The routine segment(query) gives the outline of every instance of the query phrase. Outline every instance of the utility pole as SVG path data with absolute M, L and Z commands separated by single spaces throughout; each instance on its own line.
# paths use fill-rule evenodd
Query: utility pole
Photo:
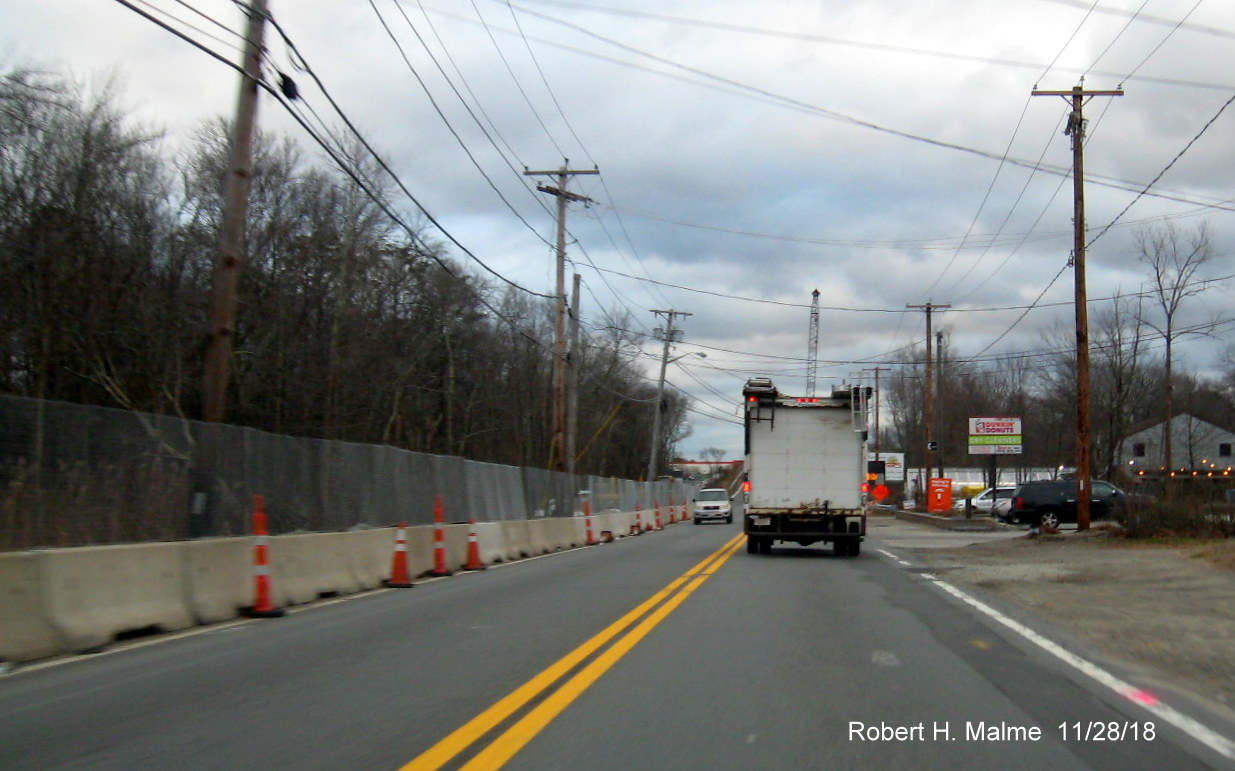
M 877 366 L 873 368 L 874 374 L 875 396 L 875 440 L 874 445 L 875 461 L 881 460 L 880 453 L 880 407 L 881 401 L 879 381 L 881 371 L 890 371 L 890 368 L 883 368 Z
M 1071 110 L 1064 134 L 1071 137 L 1073 156 L 1074 206 L 1074 244 L 1072 264 L 1074 268 L 1076 348 L 1077 435 L 1076 439 L 1077 519 L 1078 532 L 1089 529 L 1091 512 L 1090 425 L 1090 371 L 1085 268 L 1086 236 L 1084 205 L 1084 184 L 1083 155 L 1086 121 L 1083 116 L 1083 107 L 1087 97 L 1104 96 L 1123 96 L 1123 89 L 1084 91 L 1083 82 L 1067 91 L 1032 90 L 1032 96 L 1059 96 L 1070 102 Z
M 580 274 L 574 273 L 573 280 L 570 320 L 570 347 L 568 357 L 567 405 L 565 447 L 566 472 L 570 474 L 575 474 L 577 435 L 578 389 L 579 372 L 581 364 L 579 343 L 580 303 Z
M 566 471 L 565 435 L 566 431 L 566 340 L 565 245 L 567 203 L 572 202 L 592 203 L 592 198 L 566 191 L 570 176 L 585 174 L 599 174 L 598 169 L 586 170 L 570 170 L 568 159 L 564 159 L 562 167 L 555 171 L 532 171 L 525 168 L 524 176 L 557 176 L 557 186 L 538 184 L 537 190 L 557 197 L 556 282 L 555 340 L 552 394 L 553 410 L 553 430 L 550 451 L 549 469 Z
M 944 353 L 943 332 L 935 332 L 937 354 L 936 359 L 935 386 L 936 395 L 943 390 L 943 369 Z M 938 466 L 937 473 L 937 477 L 941 478 L 945 476 L 942 451 L 937 454 L 937 460 Z M 940 435 L 936 424 L 934 427 L 936 438 Z
M 817 362 L 817 353 L 819 333 L 819 292 L 816 288 L 812 293 L 812 301 L 810 313 L 808 340 L 807 375 L 805 396 L 810 397 L 815 396 L 816 388 Z
M 907 305 L 907 309 L 919 309 L 925 311 L 926 327 L 926 351 L 924 407 L 925 460 L 924 465 L 929 475 L 931 467 L 935 465 L 938 454 L 938 443 L 934 438 L 936 433 L 934 422 L 934 395 L 932 383 L 932 312 L 936 309 L 949 309 L 951 304 L 935 304 L 929 302 L 923 305 Z
M 689 313 L 671 310 L 651 310 L 656 316 L 665 315 L 667 320 L 662 336 L 664 341 L 656 401 L 654 413 L 652 436 L 646 480 L 655 482 L 655 476 L 658 460 L 662 415 L 664 407 L 664 384 L 669 355 L 670 344 L 680 337 L 681 330 L 675 330 L 673 325 L 675 317 L 680 316 L 684 317 L 694 315 Z
M 247 218 L 248 195 L 252 173 L 252 150 L 265 23 L 268 13 L 266 0 L 253 0 L 248 5 L 248 19 L 236 114 L 233 125 L 227 176 L 223 182 L 223 198 L 218 247 L 210 296 L 203 367 L 202 400 L 202 419 L 207 422 L 219 422 L 224 420 L 234 341 L 237 285 L 244 258 L 244 231 Z

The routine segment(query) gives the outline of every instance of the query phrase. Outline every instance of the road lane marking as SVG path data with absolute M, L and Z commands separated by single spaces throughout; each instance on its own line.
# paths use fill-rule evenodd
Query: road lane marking
M 1025 639 L 1128 700 L 1137 704 L 1228 759 L 1235 759 L 1235 744 L 1198 721 L 1178 711 L 1153 697 L 1146 698 L 1145 692 L 1087 660 L 1071 652 L 1028 627 L 1018 622 L 953 586 L 936 578 L 930 577 L 930 581 L 948 593 L 1020 635 Z
M 1176 710 L 1145 691 L 1134 686 L 1111 673 L 1071 652 L 1051 640 L 932 574 L 921 572 L 920 577 L 928 581 L 1002 625 L 1131 702 L 1140 706 L 1226 758 L 1235 760 L 1235 743 L 1191 717 Z M 898 563 L 908 564 L 891 552 L 877 550 Z
M 727 548 L 708 570 L 702 572 L 633 629 L 560 687 L 462 767 L 461 771 L 490 771 L 500 768 L 517 753 L 606 672 L 632 649 L 654 628 L 678 607 L 726 561 L 735 553 L 742 542 L 738 541 Z
M 910 566 L 911 563 L 902 559 L 896 555 L 883 549 L 877 549 L 876 551 L 895 561 L 902 566 Z
M 728 558 L 744 541 L 746 535 L 740 534 L 657 592 L 611 625 L 516 689 L 401 768 L 399 771 L 436 771 L 550 687 L 578 665 L 633 624 L 650 610 L 689 581 L 691 577 L 700 575 L 715 561 Z

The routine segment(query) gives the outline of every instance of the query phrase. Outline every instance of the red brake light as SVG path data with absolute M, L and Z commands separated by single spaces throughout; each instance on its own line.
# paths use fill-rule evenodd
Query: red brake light
M 750 492 L 751 488 L 751 484 L 749 480 L 745 480 L 742 487 L 743 492 Z

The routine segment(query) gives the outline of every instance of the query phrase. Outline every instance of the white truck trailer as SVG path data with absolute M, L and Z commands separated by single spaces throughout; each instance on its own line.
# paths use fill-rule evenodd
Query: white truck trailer
M 791 397 L 780 394 L 769 378 L 750 378 L 743 390 L 745 406 L 745 482 L 747 509 L 743 518 L 748 554 L 769 553 L 775 540 L 806 545 L 831 542 L 837 556 L 857 556 L 866 531 L 863 484 L 866 479 L 866 418 L 870 389 L 859 386 L 834 387 L 830 395 L 815 397 Z

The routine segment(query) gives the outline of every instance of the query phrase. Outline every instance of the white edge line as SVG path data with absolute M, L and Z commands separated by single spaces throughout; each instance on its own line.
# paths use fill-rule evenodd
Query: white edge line
M 1193 738 L 1227 758 L 1235 759 L 1235 744 L 1196 720 L 1155 699 L 1155 703 L 1147 703 L 1134 697 L 1142 691 L 1092 663 L 1061 647 L 1050 640 L 955 587 L 932 576 L 922 575 L 947 592 L 1018 634 L 1123 697 L 1183 731 Z
M 878 553 L 882 554 L 898 563 L 900 566 L 909 566 L 913 563 L 904 560 L 892 553 L 882 549 L 877 549 Z

